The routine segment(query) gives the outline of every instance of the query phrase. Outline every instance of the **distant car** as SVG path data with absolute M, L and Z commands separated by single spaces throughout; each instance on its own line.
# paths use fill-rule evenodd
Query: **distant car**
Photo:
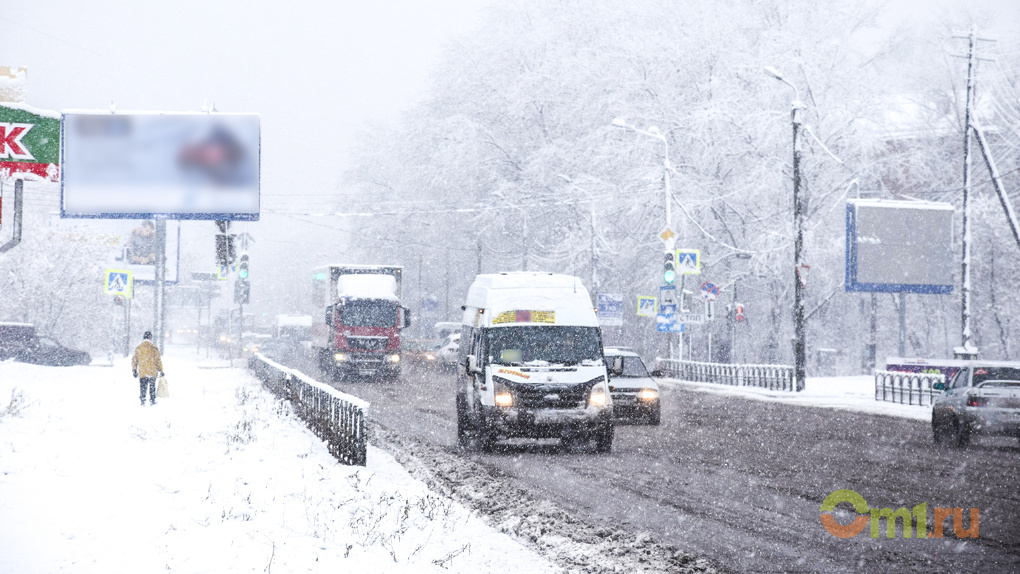
M 455 369 L 458 361 L 459 345 L 461 333 L 455 333 L 448 336 L 442 346 L 437 352 L 437 360 L 441 365 L 450 370 Z
M 14 359 L 19 356 L 31 350 L 32 347 L 37 344 L 37 337 L 34 325 L 27 323 L 5 322 L 0 322 L 0 360 Z
M 34 343 L 17 354 L 14 359 L 21 362 L 49 366 L 64 366 L 87 365 L 91 363 L 91 355 L 86 352 L 65 347 L 55 340 L 49 337 L 37 337 Z
M 660 424 L 661 410 L 658 385 L 648 372 L 639 355 L 630 349 L 615 347 L 605 347 L 604 352 L 610 377 L 609 388 L 613 403 L 614 418 L 646 421 L 654 426 Z
M 947 444 L 964 448 L 974 435 L 1009 436 L 1020 438 L 1020 366 L 1014 367 L 975 364 L 961 368 L 946 384 L 936 383 L 933 388 L 944 390 L 943 394 L 935 397 L 932 412 L 932 428 L 935 445 Z
M 442 342 L 437 340 L 425 339 L 402 339 L 401 344 L 402 355 L 406 365 L 412 369 L 432 369 L 438 367 L 438 352 L 441 348 Z

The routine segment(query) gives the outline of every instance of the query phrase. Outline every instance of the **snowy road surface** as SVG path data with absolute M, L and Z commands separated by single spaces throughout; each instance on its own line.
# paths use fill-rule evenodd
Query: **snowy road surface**
M 967 450 L 933 449 L 929 426 L 925 421 L 844 410 L 756 400 L 699 390 L 694 385 L 672 384 L 663 388 L 662 427 L 618 425 L 612 454 L 566 453 L 554 445 L 508 446 L 492 454 L 461 455 L 456 449 L 453 375 L 433 374 L 426 376 L 405 376 L 404 382 L 354 382 L 337 386 L 373 402 L 372 419 L 392 432 L 421 443 L 426 454 L 430 448 L 483 465 L 515 487 L 546 498 L 588 520 L 650 533 L 655 539 L 738 571 L 773 572 L 828 572 L 961 570 L 1010 571 L 1020 570 L 1020 504 L 1015 485 L 1020 472 L 1020 450 L 1015 439 L 980 439 Z M 827 495 L 838 489 L 853 489 L 873 507 L 910 508 L 926 502 L 929 532 L 935 507 L 980 508 L 980 532 L 976 540 L 954 538 L 950 519 L 946 524 L 947 536 L 938 540 L 887 538 L 870 538 L 868 530 L 851 539 L 835 538 L 820 523 L 820 505 Z

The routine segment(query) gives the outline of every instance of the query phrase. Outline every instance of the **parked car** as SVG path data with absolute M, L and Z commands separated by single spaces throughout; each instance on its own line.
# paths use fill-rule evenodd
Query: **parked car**
M 437 352 L 437 361 L 445 368 L 449 370 L 455 370 L 458 362 L 459 345 L 461 333 L 455 333 L 448 336 L 442 346 Z
M 401 342 L 401 347 L 403 358 L 409 368 L 417 370 L 433 369 L 438 366 L 438 359 L 437 355 L 442 346 L 442 342 L 437 340 L 425 339 L 403 339 Z
M 935 445 L 947 444 L 964 448 L 974 435 L 1009 436 L 1020 438 L 1020 366 L 999 366 L 975 364 L 961 368 L 946 384 L 936 383 L 933 388 L 945 391 L 935 398 L 932 410 L 932 428 Z
M 661 411 L 658 385 L 648 372 L 639 355 L 628 348 L 614 347 L 605 347 L 604 352 L 610 379 L 609 388 L 614 404 L 614 418 L 646 421 L 652 425 L 660 425 Z
M 37 342 L 37 337 L 34 325 L 27 323 L 5 322 L 0 322 L 0 360 L 13 359 L 29 351 Z

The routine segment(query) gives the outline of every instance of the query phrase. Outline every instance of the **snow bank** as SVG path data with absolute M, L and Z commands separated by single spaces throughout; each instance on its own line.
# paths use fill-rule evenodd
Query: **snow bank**
M 411 476 L 385 452 L 370 447 L 368 468 L 343 467 L 331 458 L 322 442 L 308 432 L 285 404 L 278 402 L 241 369 L 209 368 L 172 351 L 165 361 L 172 396 L 151 407 L 138 405 L 138 387 L 124 358 L 111 367 L 44 367 L 8 362 L 0 363 L 0 572 L 211 572 L 505 572 L 509 555 L 518 572 L 555 572 L 559 570 L 527 548 L 491 528 L 448 497 L 432 491 Z
M 758 400 L 869 413 L 927 421 L 931 420 L 931 406 L 906 405 L 886 402 L 876 401 L 874 397 L 874 377 L 867 375 L 855 376 L 825 377 L 810 377 L 806 379 L 804 391 L 797 393 L 786 391 L 773 391 L 752 387 L 739 387 L 708 383 L 699 383 L 669 379 L 657 379 L 660 384 L 684 386 L 698 391 L 737 396 Z

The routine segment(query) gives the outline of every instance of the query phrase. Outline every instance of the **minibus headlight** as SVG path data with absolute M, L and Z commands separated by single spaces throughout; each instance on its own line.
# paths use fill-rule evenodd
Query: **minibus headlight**
M 401 358 L 399 354 L 393 353 L 395 354 L 391 354 L 387 357 L 388 361 L 395 364 L 400 362 Z
M 348 358 L 346 354 L 342 353 L 334 353 L 334 358 L 336 362 L 343 362 L 347 360 Z
M 500 377 L 493 377 L 494 391 L 494 401 L 496 406 L 507 408 L 512 407 L 514 403 L 514 399 L 512 394 L 508 385 L 506 385 Z
M 595 407 L 605 407 L 609 401 L 609 395 L 606 383 L 603 381 L 596 383 L 592 388 L 589 400 L 589 405 Z

